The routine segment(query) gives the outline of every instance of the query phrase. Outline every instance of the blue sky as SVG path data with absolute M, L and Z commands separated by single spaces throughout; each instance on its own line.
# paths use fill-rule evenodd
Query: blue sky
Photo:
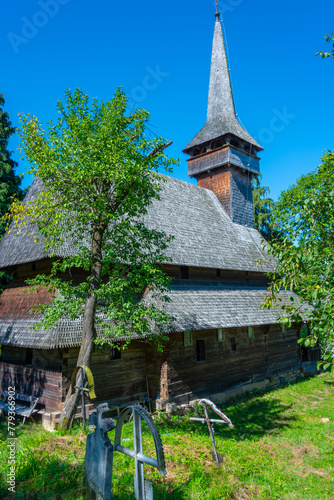
M 65 88 L 80 88 L 90 96 L 103 100 L 110 100 L 117 86 L 122 85 L 132 101 L 151 112 L 151 130 L 173 141 L 168 154 L 180 158 L 180 166 L 175 168 L 173 176 L 188 181 L 186 156 L 181 151 L 205 123 L 215 5 L 215 0 L 204 0 L 157 2 L 150 0 L 139 2 L 131 0 L 123 2 L 76 0 L 18 0 L 3 4 L 0 31 L 2 67 L 0 89 L 6 100 L 5 108 L 16 126 L 18 112 L 35 114 L 43 123 L 56 117 L 56 102 L 63 97 Z M 274 199 L 299 177 L 317 167 L 324 150 L 333 148 L 333 133 L 334 101 L 333 97 L 334 61 L 314 56 L 316 52 L 331 48 L 324 40 L 324 34 L 334 32 L 334 3 L 330 0 L 288 0 L 220 0 L 219 5 L 224 21 L 232 83 L 237 112 L 244 127 L 265 148 L 261 155 L 262 183 L 270 187 Z M 12 140 L 10 145 L 22 173 L 26 168 L 17 151 L 17 140 Z M 24 185 L 28 185 L 31 179 L 25 178 Z

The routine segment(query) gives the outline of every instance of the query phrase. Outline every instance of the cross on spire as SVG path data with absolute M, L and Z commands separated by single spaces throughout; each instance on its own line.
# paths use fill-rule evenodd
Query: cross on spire
M 216 20 L 214 29 L 209 90 L 207 112 L 207 121 L 205 125 L 187 146 L 184 150 L 185 153 L 191 152 L 195 146 L 201 146 L 208 142 L 231 134 L 241 140 L 261 150 L 261 146 L 246 132 L 237 120 L 236 115 L 228 65 L 227 60 L 222 27 L 219 20 L 220 14 L 218 7 L 218 0 L 216 0 Z
M 218 6 L 218 0 L 216 0 L 216 10 L 215 17 L 216 15 L 216 20 L 219 21 L 220 15 L 219 9 Z

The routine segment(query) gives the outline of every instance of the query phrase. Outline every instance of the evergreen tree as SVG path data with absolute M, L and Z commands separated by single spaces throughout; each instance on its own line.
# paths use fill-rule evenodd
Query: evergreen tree
M 254 217 L 255 227 L 269 243 L 274 237 L 274 232 L 272 220 L 272 214 L 274 203 L 272 199 L 267 196 L 271 193 L 269 187 L 261 186 L 260 181 L 261 175 L 258 177 L 254 175 L 252 183 L 253 189 L 252 188 L 253 201 Z
M 12 152 L 8 150 L 8 139 L 15 133 L 15 129 L 9 119 L 8 113 L 3 111 L 3 107 L 5 102 L 3 95 L 0 93 L 0 240 L 1 240 L 5 231 L 6 223 L 2 218 L 8 210 L 13 196 L 22 199 L 23 193 L 20 187 L 21 180 L 20 177 L 15 174 L 14 170 L 18 164 L 11 157 Z M 11 280 L 11 275 L 7 273 L 0 271 L 0 294 Z
M 20 187 L 21 180 L 19 176 L 15 174 L 14 170 L 18 164 L 11 158 L 12 152 L 8 150 L 8 142 L 10 137 L 15 133 L 15 129 L 9 119 L 8 113 L 3 110 L 3 108 L 5 101 L 3 95 L 0 93 L 0 240 L 5 232 L 5 222 L 1 220 L 1 219 L 9 209 L 13 196 L 22 199 L 22 191 Z

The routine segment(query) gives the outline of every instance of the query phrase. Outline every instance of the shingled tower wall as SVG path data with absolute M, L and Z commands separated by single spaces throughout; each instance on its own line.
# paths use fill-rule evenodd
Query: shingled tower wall
M 251 179 L 251 175 L 246 171 L 244 172 L 235 168 L 231 167 L 223 167 L 217 168 L 208 174 L 204 173 L 198 175 L 197 178 L 199 186 L 210 190 L 214 192 L 230 217 L 236 223 L 250 227 L 254 227 L 254 218 Z
M 246 131 L 239 123 L 236 116 L 223 35 L 220 20 L 220 14 L 217 8 L 212 51 L 209 92 L 206 124 L 186 147 L 184 152 L 189 154 L 188 165 L 188 172 L 190 176 L 196 178 L 199 186 L 212 190 L 216 195 L 233 222 L 254 228 L 254 222 L 252 192 L 252 177 L 259 174 L 259 159 L 256 155 L 262 148 Z

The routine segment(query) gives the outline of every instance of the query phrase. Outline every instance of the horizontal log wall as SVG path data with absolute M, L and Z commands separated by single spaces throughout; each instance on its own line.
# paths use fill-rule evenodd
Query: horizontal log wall
M 158 352 L 156 345 L 147 343 L 145 351 L 146 367 L 147 379 L 149 390 L 149 395 L 151 399 L 157 399 L 157 392 L 161 393 L 160 392 L 161 376 L 161 371 L 162 365 L 166 359 L 166 352 Z M 174 338 L 175 334 L 171 334 Z
M 39 397 L 39 403 L 45 405 L 45 410 L 48 412 L 60 411 L 62 406 L 61 398 L 62 376 L 60 372 L 46 370 L 25 366 L 0 362 L 0 369 L 1 390 L 8 390 L 9 387 L 15 387 L 15 392 Z
M 160 390 L 159 378 L 161 366 L 164 361 L 168 361 L 168 386 L 171 398 L 180 403 L 192 398 L 227 390 L 233 386 L 255 382 L 291 369 L 299 364 L 297 337 L 297 332 L 293 327 L 283 334 L 280 325 L 254 326 L 254 338 L 249 338 L 247 327 L 224 329 L 225 340 L 218 343 L 217 330 L 209 330 L 192 332 L 193 344 L 189 346 L 183 346 L 183 333 L 173 334 L 165 349 L 163 356 L 153 356 L 153 352 L 145 356 L 150 359 L 148 363 L 152 391 Z M 196 340 L 205 340 L 205 361 L 197 362 Z M 234 337 L 236 350 L 232 350 L 232 339 Z
M 61 349 L 33 349 L 8 346 L 1 346 L 1 356 L 0 360 L 6 363 L 26 365 L 27 357 L 27 351 L 30 350 L 31 361 L 28 365 L 35 368 L 57 371 L 61 371 L 62 361 Z
M 22 364 L 24 365 L 26 361 L 26 349 L 24 348 L 20 348 L 8 346 L 1 346 L 1 359 L 0 357 L 1 362 L 3 362 L 15 364 Z
M 134 396 L 139 393 L 146 392 L 145 361 L 145 344 L 137 341 L 130 344 L 128 348 L 121 351 L 121 359 L 110 359 L 110 346 L 105 352 L 101 351 L 93 353 L 91 367 L 95 383 L 95 390 L 97 398 L 94 402 L 123 397 Z M 62 397 L 65 398 L 71 377 L 77 363 L 79 348 L 70 348 L 63 353 L 63 374 L 64 380 Z
M 168 361 L 168 389 L 171 397 L 180 403 L 196 397 L 226 390 L 237 385 L 260 381 L 270 376 L 287 371 L 298 364 L 297 330 L 292 328 L 283 333 L 279 325 L 254 326 L 254 338 L 249 338 L 247 327 L 224 329 L 224 342 L 218 342 L 217 330 L 209 330 L 192 332 L 193 345 L 184 347 L 183 333 L 172 333 L 162 353 L 158 352 L 155 344 L 142 341 L 133 341 L 126 350 L 121 351 L 121 359 L 110 359 L 110 348 L 106 347 L 105 351 L 94 352 L 91 367 L 95 381 L 97 398 L 94 402 L 120 398 L 135 398 L 138 393 L 147 393 L 147 382 L 150 396 L 154 400 L 161 387 L 161 368 L 164 362 Z M 73 348 L 58 350 L 33 350 L 33 359 L 32 366 L 24 366 L 26 349 L 5 347 L 0 365 L 1 375 L 1 388 L 6 389 L 10 384 L 17 386 L 17 391 L 40 396 L 48 411 L 59 411 L 66 395 L 70 379 L 77 363 L 79 348 Z M 205 340 L 205 361 L 197 362 L 196 340 Z M 235 352 L 233 352 L 231 338 L 235 339 Z M 49 368 L 59 366 L 59 371 Z
M 204 281 L 215 281 L 227 284 L 241 285 L 244 284 L 250 284 L 254 286 L 268 286 L 268 278 L 263 273 L 257 272 L 240 271 L 238 270 L 215 269 L 196 267 L 188 266 L 189 274 L 189 280 Z M 180 280 L 181 278 L 180 266 L 174 265 L 167 265 L 167 264 L 162 267 L 164 272 L 176 280 Z
M 52 262 L 53 259 L 47 258 L 36 262 L 32 262 L 24 264 L 18 265 L 16 269 L 14 270 L 13 274 L 15 279 L 21 279 L 26 280 L 24 279 L 30 278 L 42 273 L 49 274 L 51 270 Z

